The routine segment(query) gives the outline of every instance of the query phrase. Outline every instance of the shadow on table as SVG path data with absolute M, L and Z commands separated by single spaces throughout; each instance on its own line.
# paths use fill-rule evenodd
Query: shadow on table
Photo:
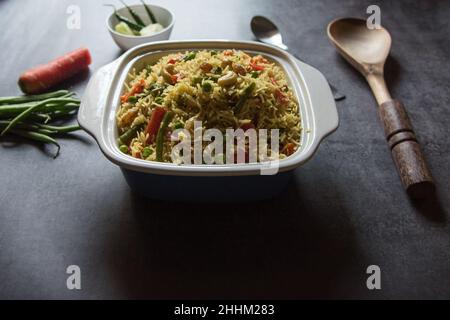
M 111 243 L 106 243 L 108 263 L 122 293 L 129 298 L 171 299 L 218 298 L 327 298 L 335 295 L 336 285 L 343 272 L 349 272 L 348 265 L 358 254 L 350 224 L 341 222 L 348 217 L 342 204 L 333 206 L 330 202 L 340 203 L 338 189 L 331 186 L 324 192 L 335 190 L 315 207 L 298 196 L 302 194 L 301 188 L 293 179 L 283 194 L 274 199 L 257 203 L 237 204 L 181 204 L 161 202 L 132 196 L 132 209 L 135 219 L 132 226 L 125 226 L 110 238 Z M 326 217 L 334 217 L 330 220 L 322 215 L 327 212 Z
M 420 214 L 432 222 L 440 225 L 445 226 L 447 222 L 447 213 L 442 205 L 439 195 L 439 190 L 435 190 L 437 191 L 433 193 L 428 197 L 420 200 L 416 200 L 412 199 L 411 201 L 413 205 Z
M 386 83 L 388 88 L 391 94 L 394 94 L 398 85 L 401 80 L 402 76 L 402 67 L 396 57 L 391 54 L 388 57 L 384 69 L 384 74 Z M 355 76 L 352 80 L 353 86 L 355 81 L 356 82 L 367 87 L 367 95 L 373 95 L 370 90 L 370 88 L 364 77 L 343 58 L 343 57 L 336 53 L 334 61 L 337 66 L 340 70 L 347 70 L 348 73 Z M 376 107 L 376 102 L 374 97 L 374 107 Z M 375 119 L 373 120 L 379 121 L 379 119 Z M 396 98 L 395 96 L 392 98 Z M 363 110 L 360 111 L 363 112 Z
M 35 147 L 46 156 L 55 158 L 57 147 L 52 144 L 39 142 L 18 136 L 14 135 L 8 135 L 1 138 L 0 145 L 0 151 L 3 148 L 8 149 L 20 147 L 24 144 L 31 145 Z M 86 145 L 90 145 L 93 143 L 90 138 L 87 137 L 85 133 L 79 132 L 73 132 L 69 133 L 61 134 L 56 134 L 51 136 L 61 142 L 60 140 L 72 140 L 80 142 Z M 68 125 L 68 122 L 57 122 L 51 125 Z

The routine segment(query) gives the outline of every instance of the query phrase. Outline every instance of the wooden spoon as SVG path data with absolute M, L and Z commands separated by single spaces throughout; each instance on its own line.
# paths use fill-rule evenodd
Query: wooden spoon
M 434 183 L 424 158 L 403 104 L 399 100 L 392 99 L 385 83 L 383 71 L 385 62 L 389 54 L 391 43 L 391 36 L 385 28 L 369 29 L 366 25 L 366 20 L 353 18 L 345 18 L 332 21 L 328 26 L 327 31 L 328 37 L 343 57 L 365 77 L 371 88 L 379 106 L 379 114 L 384 127 L 386 138 L 403 184 L 408 192 L 412 197 L 419 198 L 425 197 L 434 191 Z

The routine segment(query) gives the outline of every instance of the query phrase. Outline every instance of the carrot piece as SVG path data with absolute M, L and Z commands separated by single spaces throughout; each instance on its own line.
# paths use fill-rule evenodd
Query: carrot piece
M 287 143 L 282 150 L 282 153 L 286 154 L 288 156 L 292 155 L 294 153 L 295 149 L 295 144 L 293 143 Z
M 289 100 L 287 96 L 282 92 L 278 89 L 276 89 L 274 93 L 278 103 L 282 104 L 286 104 Z
M 145 132 L 148 134 L 147 144 L 151 144 L 154 140 L 161 124 L 162 120 L 164 116 L 167 111 L 165 108 L 161 107 L 156 107 L 152 112 L 151 117 L 149 121 Z
M 21 89 L 24 93 L 31 94 L 41 93 L 82 71 L 88 68 L 89 64 L 91 64 L 92 60 L 91 56 L 87 48 L 80 48 L 55 59 L 44 65 L 40 65 L 26 71 L 20 76 L 18 84 Z
M 251 57 L 251 62 L 254 63 L 258 63 L 267 64 L 268 62 L 268 60 L 263 57 L 259 55 L 257 56 L 256 56 L 252 58 Z
M 266 68 L 265 67 L 252 62 L 251 61 L 250 65 L 252 69 L 252 70 L 257 71 L 262 71 Z
M 134 96 L 136 94 L 142 93 L 145 88 L 145 80 L 141 79 L 140 82 L 135 84 L 129 92 L 121 96 L 121 102 L 123 103 L 127 101 L 130 96 Z

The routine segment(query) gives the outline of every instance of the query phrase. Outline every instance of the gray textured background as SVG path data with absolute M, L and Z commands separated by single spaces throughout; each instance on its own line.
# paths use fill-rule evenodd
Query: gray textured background
M 316 66 L 347 95 L 347 100 L 338 103 L 341 124 L 337 132 L 323 143 L 313 160 L 295 172 L 295 177 L 283 195 L 268 202 L 236 205 L 183 205 L 146 200 L 132 195 L 118 168 L 105 159 L 93 139 L 82 132 L 62 141 L 61 156 L 54 161 L 49 155 L 52 151 L 34 144 L 0 143 L 0 298 L 387 298 L 450 298 L 449 171 L 449 71 L 450 43 L 449 30 L 450 1 L 379 1 L 382 11 L 382 23 L 393 35 L 392 55 L 387 65 L 387 80 L 393 95 L 405 103 L 436 180 L 439 198 L 424 204 L 412 204 L 403 191 L 379 124 L 374 99 L 363 79 L 338 56 L 326 37 L 325 29 L 328 22 L 339 16 L 365 16 L 365 8 L 374 1 L 206 1 L 163 1 L 175 13 L 177 20 L 171 39 L 209 38 L 252 39 L 248 23 L 253 15 L 260 14 L 273 18 L 285 34 L 286 43 L 309 63 Z M 105 28 L 105 20 L 110 10 L 101 6 L 103 1 L 2 1 L 0 5 L 0 19 L 4 28 L 1 35 L 1 96 L 19 93 L 16 81 L 21 71 L 83 45 L 89 47 L 93 56 L 92 71 L 116 58 L 120 53 Z M 365 268 L 375 263 L 382 268 L 382 290 L 374 292 L 365 288 Z M 80 265 L 82 272 L 82 291 L 67 291 L 65 268 L 71 264 Z M 82 28 L 78 31 L 66 30 L 66 6 L 77 3 L 81 6 Z M 87 75 L 72 82 L 71 88 L 82 94 L 87 80 Z

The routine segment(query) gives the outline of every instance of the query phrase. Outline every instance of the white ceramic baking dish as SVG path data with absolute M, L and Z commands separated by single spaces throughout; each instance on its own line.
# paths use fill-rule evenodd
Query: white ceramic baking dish
M 245 200 L 265 198 L 280 192 L 287 183 L 292 170 L 309 160 L 317 149 L 321 141 L 338 127 L 338 115 L 329 85 L 323 75 L 316 69 L 295 59 L 292 55 L 274 47 L 255 42 L 219 40 L 193 40 L 191 41 L 169 41 L 150 43 L 133 48 L 111 63 L 99 69 L 91 78 L 81 102 L 78 117 L 79 125 L 95 138 L 101 150 L 109 160 L 121 167 L 127 181 L 132 189 L 152 197 L 170 199 L 174 192 L 178 192 L 177 199 L 188 200 L 203 199 L 216 200 L 224 197 L 224 191 L 233 200 Z M 171 52 L 204 49 L 218 50 L 231 49 L 243 50 L 252 54 L 261 54 L 278 63 L 286 73 L 299 102 L 302 127 L 301 146 L 294 154 L 278 162 L 278 173 L 271 176 L 261 175 L 264 170 L 264 164 L 187 165 L 177 165 L 168 163 L 152 162 L 131 157 L 121 152 L 116 143 L 118 135 L 115 116 L 120 104 L 120 99 L 128 73 L 134 66 L 138 69 L 145 64 L 155 62 L 161 57 Z

